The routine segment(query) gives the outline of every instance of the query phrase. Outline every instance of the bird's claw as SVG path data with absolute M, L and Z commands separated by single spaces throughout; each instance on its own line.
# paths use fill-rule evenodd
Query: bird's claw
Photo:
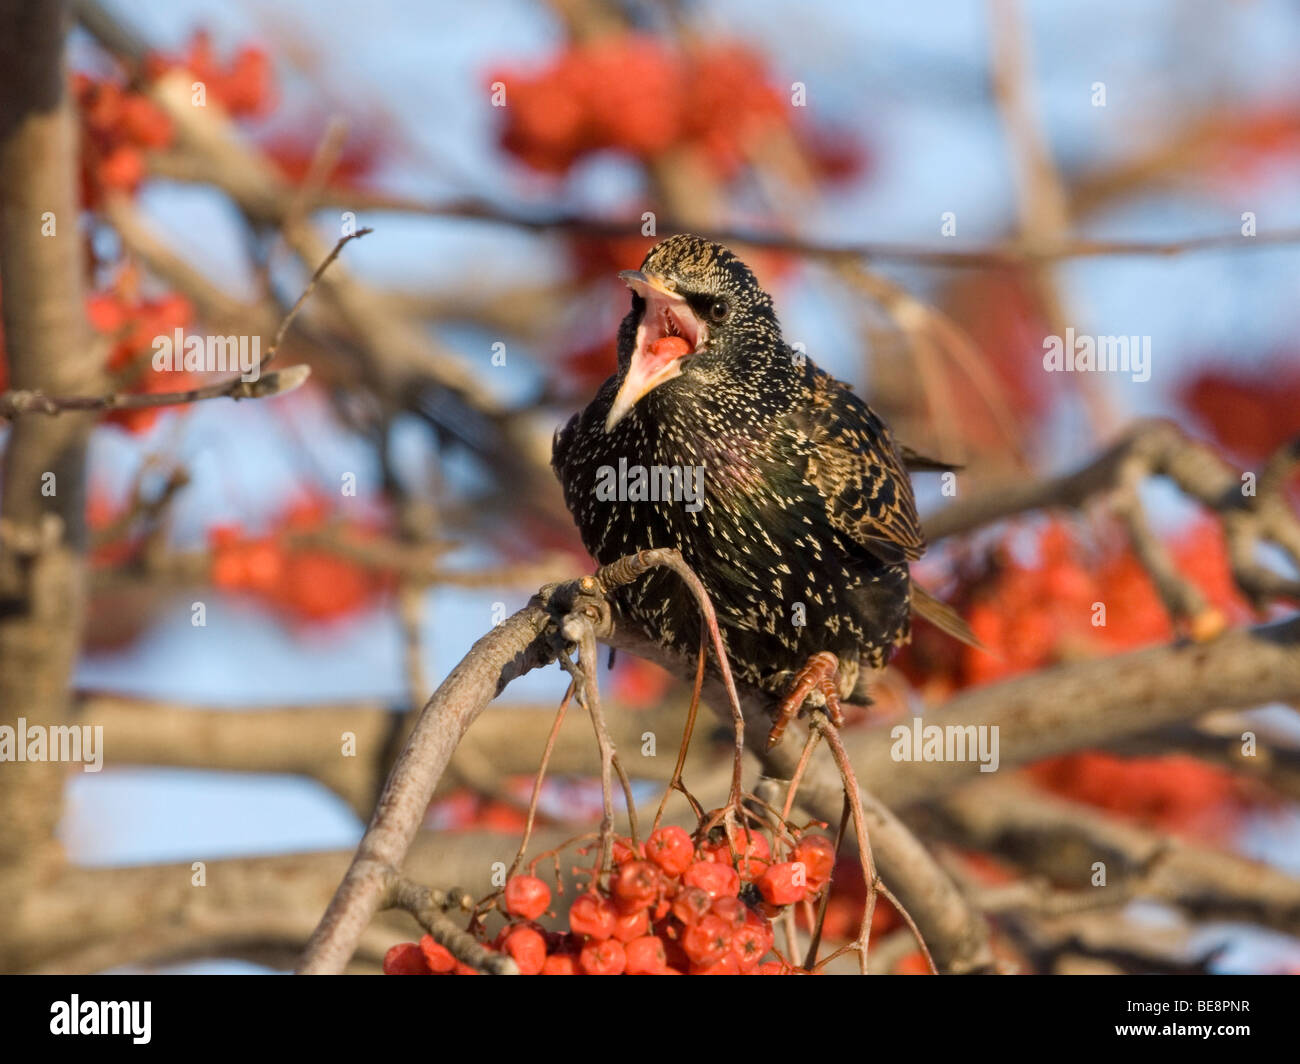
M 838 688 L 838 658 L 831 652 L 821 652 L 811 656 L 796 675 L 789 692 L 778 706 L 775 720 L 766 740 L 766 749 L 771 750 L 778 744 L 790 722 L 797 717 L 807 697 L 815 690 L 821 693 L 825 701 L 825 710 L 832 723 L 838 728 L 844 724 L 844 715 L 839 701 Z

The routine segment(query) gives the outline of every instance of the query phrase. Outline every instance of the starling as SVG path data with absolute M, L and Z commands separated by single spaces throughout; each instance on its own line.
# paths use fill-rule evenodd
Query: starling
M 554 438 L 552 463 L 585 546 L 601 565 L 648 548 L 676 548 L 702 581 L 714 606 L 732 670 L 737 677 L 783 699 L 770 744 L 814 688 L 821 691 L 833 716 L 855 687 L 860 670 L 882 668 L 895 647 L 909 639 L 912 592 L 908 566 L 925 548 L 906 465 L 883 422 L 864 401 L 785 342 L 771 299 L 745 264 L 726 247 L 694 236 L 676 235 L 651 248 L 639 270 L 619 274 L 632 290 L 632 305 L 618 332 L 618 370 Z M 700 646 L 698 605 L 675 574 L 659 568 L 613 593 L 617 610 L 654 642 L 689 656 Z

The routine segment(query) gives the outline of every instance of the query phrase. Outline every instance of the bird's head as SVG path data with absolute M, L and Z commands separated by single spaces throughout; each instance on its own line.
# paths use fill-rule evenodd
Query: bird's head
M 608 414 L 604 428 L 609 431 L 646 395 L 668 382 L 684 377 L 715 385 L 721 378 L 745 372 L 745 362 L 770 356 L 782 349 L 780 332 L 771 301 L 745 263 L 720 244 L 685 234 L 667 238 L 649 251 L 639 270 L 623 271 L 620 276 L 632 290 L 632 306 L 620 329 L 619 360 L 623 378 Z

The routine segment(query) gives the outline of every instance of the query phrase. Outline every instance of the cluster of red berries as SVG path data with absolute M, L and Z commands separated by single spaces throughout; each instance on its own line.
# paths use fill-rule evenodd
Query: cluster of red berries
M 81 121 L 81 185 L 83 206 L 94 208 L 111 192 L 133 193 L 145 176 L 144 151 L 165 148 L 171 141 L 175 131 L 168 116 L 142 93 L 126 88 L 110 79 L 97 79 L 83 73 L 75 73 L 72 80 L 72 91 Z
M 240 48 L 223 64 L 216 55 L 207 30 L 198 30 L 192 36 L 186 49 L 177 55 L 153 54 L 146 61 L 146 70 L 152 80 L 178 67 L 191 73 L 195 80 L 203 84 L 207 98 L 219 104 L 232 117 L 252 117 L 264 115 L 272 109 L 277 99 L 271 61 L 266 51 L 260 47 L 247 45 Z
M 1010 532 L 990 554 L 973 562 L 961 576 L 957 590 L 947 596 L 990 652 L 967 646 L 953 655 L 951 640 L 931 628 L 919 624 L 912 644 L 895 661 L 912 682 L 940 698 L 959 688 L 989 683 L 1063 661 L 1141 647 L 1169 640 L 1175 633 L 1166 610 L 1143 566 L 1121 539 L 1089 547 L 1067 522 L 1054 520 L 1044 524 L 1027 544 L 1023 530 Z M 1190 634 L 1200 639 L 1213 634 L 1228 620 L 1243 619 L 1250 614 L 1234 585 L 1221 528 L 1209 518 L 1191 526 L 1168 544 L 1178 569 L 1201 589 L 1212 609 L 1192 622 Z
M 267 602 L 293 620 L 322 623 L 361 611 L 392 582 L 389 575 L 366 567 L 338 553 L 310 545 L 294 545 L 294 535 L 322 530 L 330 519 L 328 508 L 318 500 L 311 499 L 293 504 L 275 523 L 271 533 L 252 536 L 237 525 L 214 526 L 208 533 L 212 555 L 211 577 L 215 586 L 227 591 L 250 593 Z M 366 529 L 354 529 L 361 535 Z
M 125 85 L 116 79 L 77 72 L 72 76 L 72 94 L 80 117 L 81 141 L 80 145 L 82 204 L 90 209 L 99 206 L 110 193 L 133 194 L 146 176 L 145 152 L 165 148 L 172 143 L 175 130 L 170 118 L 139 87 Z M 275 96 L 270 60 L 264 49 L 244 46 L 224 65 L 216 59 L 207 33 L 201 30 L 194 35 L 186 51 L 176 56 L 154 54 L 145 63 L 146 76 L 151 80 L 176 67 L 183 67 L 204 84 L 207 96 L 233 116 L 264 115 L 273 105 Z
M 1216 440 L 1235 454 L 1249 461 L 1264 461 L 1300 428 L 1300 357 L 1295 350 L 1280 350 L 1257 366 L 1246 366 L 1234 361 L 1204 368 L 1179 387 L 1179 401 L 1207 428 Z
M 687 831 L 675 826 L 659 828 L 639 847 L 622 838 L 614 846 L 614 867 L 607 883 L 582 893 L 570 906 L 568 931 L 549 930 L 537 923 L 551 904 L 551 890 L 535 875 L 514 875 L 504 887 L 504 906 L 509 919 L 489 945 L 513 957 L 522 974 L 781 974 L 797 970 L 778 959 L 767 959 L 775 944 L 772 920 L 791 904 L 812 898 L 829 884 L 834 865 L 834 848 L 829 838 L 808 834 L 794 843 L 787 861 L 775 861 L 766 837 L 756 832 L 738 832 L 736 857 L 726 839 L 697 848 Z M 390 949 L 383 965 L 387 974 L 468 974 L 473 972 L 426 936 L 420 943 L 402 943 Z
M 1182 754 L 1147 757 L 1123 757 L 1104 751 L 1082 751 L 1042 761 L 1025 769 L 1029 778 L 1045 789 L 1070 799 L 1125 815 L 1168 830 L 1213 833 L 1230 826 L 1236 820 L 1250 791 L 1247 783 L 1235 777 L 1231 771 Z
M 194 376 L 182 370 L 156 370 L 152 364 L 153 342 L 157 336 L 171 336 L 175 329 L 187 326 L 193 318 L 193 307 L 182 295 L 170 293 L 157 297 L 142 297 L 136 291 L 132 271 L 126 271 L 112 289 L 93 293 L 87 299 L 87 316 L 93 328 L 113 340 L 105 367 L 114 378 L 113 387 L 117 390 L 138 393 L 159 393 L 183 390 L 194 385 Z M 161 412 L 160 408 L 114 411 L 104 419 L 137 434 L 150 428 Z
M 586 154 L 612 149 L 647 161 L 678 145 L 695 149 L 718 177 L 729 178 L 744 164 L 750 144 L 766 131 L 792 128 L 789 102 L 773 84 L 761 56 L 737 44 L 710 44 L 679 51 L 648 35 L 619 34 L 568 47 L 545 69 L 530 77 L 507 72 L 493 75 L 491 81 L 506 86 L 505 124 L 501 144 L 536 171 L 561 175 Z
M 969 566 L 951 597 L 989 653 L 965 646 L 954 656 L 948 637 L 919 625 L 912 644 L 895 661 L 912 682 L 938 700 L 958 688 L 988 683 L 1061 662 L 1135 649 L 1174 638 L 1174 627 L 1145 569 L 1122 539 L 1089 546 L 1067 521 L 1046 522 L 1026 545 L 1024 532 L 1012 533 L 988 556 Z M 1122 758 L 1105 752 L 1081 751 L 1032 765 L 1027 772 L 1037 784 L 1060 795 L 1175 830 L 1222 828 L 1240 810 L 1241 792 L 1228 772 L 1188 757 Z M 1193 636 L 1210 634 L 1229 620 L 1242 620 L 1250 613 L 1236 590 L 1220 525 L 1208 518 L 1192 524 L 1168 544 L 1178 570 L 1201 589 L 1211 608 L 1191 625 Z

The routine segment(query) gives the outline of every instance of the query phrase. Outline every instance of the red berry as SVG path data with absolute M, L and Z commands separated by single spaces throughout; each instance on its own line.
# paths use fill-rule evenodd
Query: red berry
M 739 892 L 740 882 L 738 873 L 728 865 L 705 861 L 694 862 L 683 875 L 683 884 L 702 888 L 714 899 L 725 896 L 736 896 Z
M 657 829 L 651 834 L 646 847 L 648 858 L 652 861 L 668 876 L 677 876 L 685 872 L 694 859 L 694 849 L 690 837 L 685 830 L 677 826 L 670 826 Z
M 742 881 L 753 881 L 759 878 L 769 865 L 771 857 L 770 847 L 765 836 L 753 830 L 747 834 L 742 831 L 736 835 L 737 855 L 734 865 Z M 730 846 L 725 837 L 721 842 L 705 849 L 710 860 L 720 864 L 733 865 Z
M 613 844 L 612 855 L 615 865 L 619 866 L 644 856 L 644 846 L 634 848 L 630 839 L 624 838 L 616 838 Z
M 648 861 L 636 860 L 624 864 L 618 871 L 612 886 L 612 892 L 624 910 L 633 911 L 649 907 L 657 899 L 661 879 L 659 871 L 655 865 Z
M 433 937 L 427 934 L 420 939 L 419 946 L 429 970 L 435 974 L 443 974 L 452 972 L 456 965 L 456 959 L 446 948 L 434 941 Z
M 736 975 L 741 974 L 741 965 L 735 953 L 727 952 L 718 960 L 709 964 L 696 964 L 692 966 L 691 975 Z
M 739 959 L 742 971 L 751 971 L 756 970 L 764 955 L 773 947 L 773 936 L 770 928 L 760 928 L 747 924 L 735 932 L 732 941 L 732 950 Z
M 649 912 L 645 909 L 640 909 L 633 912 L 623 914 L 619 916 L 616 922 L 612 937 L 622 942 L 627 943 L 634 939 L 647 934 L 649 929 Z
M 505 888 L 505 901 L 508 912 L 528 920 L 535 920 L 546 911 L 550 903 L 551 893 L 546 883 L 539 878 L 529 875 L 516 875 L 509 879 Z
M 116 334 L 128 324 L 128 311 L 118 296 L 108 293 L 95 293 L 87 298 L 86 311 L 91 324 L 97 331 L 109 334 Z
M 699 887 L 685 887 L 679 891 L 672 905 L 672 912 L 683 924 L 690 925 L 697 921 L 708 913 L 712 904 L 712 900 L 707 891 Z
M 599 975 L 615 975 L 622 974 L 626 966 L 626 953 L 622 944 L 611 939 L 601 941 L 593 941 L 584 946 L 580 954 L 579 965 L 586 974 Z
M 258 540 L 246 544 L 241 552 L 244 571 L 245 587 L 273 594 L 283 579 L 285 558 L 278 544 L 268 541 Z
M 759 879 L 757 885 L 765 901 L 773 905 L 787 905 L 802 899 L 807 892 L 804 866 L 800 863 L 783 862 L 769 867 Z
M 657 974 L 667 967 L 667 959 L 663 941 L 655 936 L 645 935 L 628 941 L 625 949 L 626 957 L 626 974 L 632 975 L 647 974 Z
M 772 855 L 766 836 L 757 831 L 751 830 L 741 830 L 736 833 L 735 839 L 736 853 L 739 858 L 748 857 L 756 858 L 769 863 Z M 720 863 L 731 864 L 731 845 L 725 837 L 719 842 L 705 847 L 705 853 L 710 859 Z
M 610 900 L 594 893 L 587 893 L 576 899 L 570 910 L 569 919 L 570 928 L 575 933 L 589 936 L 596 939 L 607 939 L 613 934 L 618 916 L 617 909 Z
M 124 145 L 120 145 L 108 151 L 100 161 L 97 171 L 98 178 L 105 187 L 132 191 L 144 179 L 146 172 L 143 158 L 138 150 Z
M 729 896 L 724 896 L 713 901 L 710 912 L 722 918 L 734 928 L 740 928 L 746 925 L 746 915 L 749 911 L 747 906 L 738 898 Z
M 733 933 L 732 927 L 720 917 L 711 914 L 702 917 L 687 929 L 682 939 L 682 947 L 694 965 L 710 965 L 722 959 L 730 950 Z
M 542 935 L 533 928 L 525 926 L 516 926 L 509 931 L 502 943 L 502 951 L 513 957 L 522 975 L 534 975 L 540 973 L 546 958 L 546 946 Z
M 383 970 L 385 975 L 422 975 L 431 974 L 419 945 L 409 942 L 395 945 L 386 952 L 383 963 Z
M 901 975 L 931 975 L 931 970 L 921 951 L 917 950 L 909 953 L 900 958 L 894 968 L 894 974 Z
M 546 958 L 542 966 L 541 975 L 577 975 L 577 963 L 574 957 L 568 954 L 553 954 Z
M 167 116 L 146 97 L 132 93 L 123 97 L 121 103 L 121 130 L 125 137 L 140 146 L 148 148 L 163 148 L 171 141 L 173 132 L 171 123 Z
M 800 840 L 794 851 L 794 860 L 804 862 L 808 886 L 814 890 L 820 889 L 830 878 L 835 862 L 834 846 L 830 839 L 819 835 L 810 835 Z

